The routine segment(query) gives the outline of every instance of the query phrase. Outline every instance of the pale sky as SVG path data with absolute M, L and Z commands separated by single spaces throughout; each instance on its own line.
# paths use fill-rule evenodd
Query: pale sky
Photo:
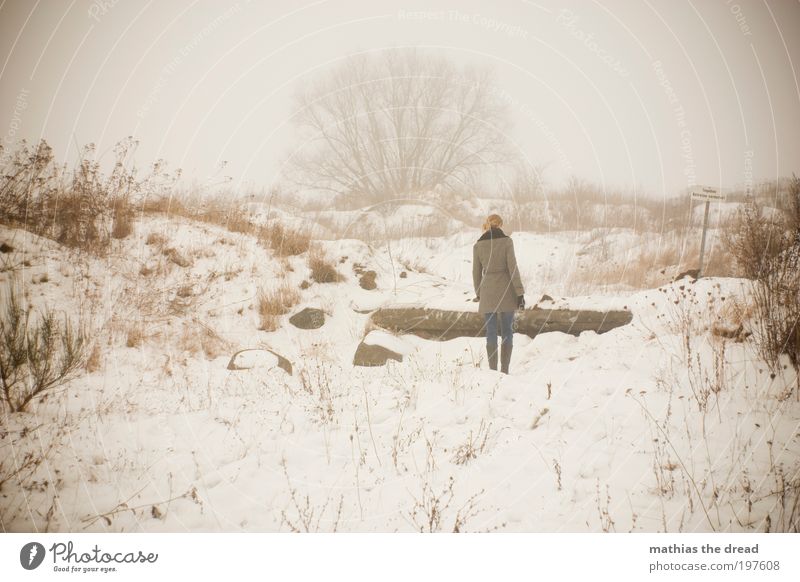
M 385 0 L 247 1 L 228 3 L 193 0 L 136 1 L 132 0 L 6 0 L 0 3 L 0 92 L 2 144 L 7 148 L 20 138 L 48 140 L 62 159 L 75 155 L 76 144 L 96 143 L 101 154 L 126 135 L 141 141 L 136 160 L 143 165 L 159 157 L 200 181 L 218 176 L 215 168 L 224 159 L 235 184 L 271 185 L 292 142 L 291 97 L 299 80 L 321 75 L 350 53 L 412 45 L 440 51 L 456 62 L 483 64 L 496 70 L 497 89 L 510 108 L 515 146 L 533 164 L 546 164 L 546 180 L 555 187 L 573 175 L 611 189 L 621 187 L 656 196 L 671 195 L 694 184 L 728 187 L 771 179 L 800 171 L 800 92 L 795 65 L 800 65 L 800 1 L 796 0 L 613 0 L 560 2 L 536 0 L 394 2 Z

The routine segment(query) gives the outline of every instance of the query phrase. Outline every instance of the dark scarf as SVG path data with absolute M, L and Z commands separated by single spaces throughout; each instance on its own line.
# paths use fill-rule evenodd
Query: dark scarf
M 483 235 L 477 240 L 480 241 L 493 239 L 506 238 L 507 236 L 501 229 L 496 227 L 492 227 L 492 228 L 483 233 Z

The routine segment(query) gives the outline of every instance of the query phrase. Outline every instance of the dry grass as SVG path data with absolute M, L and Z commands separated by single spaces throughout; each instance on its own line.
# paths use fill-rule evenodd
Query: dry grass
M 194 355 L 202 353 L 207 359 L 214 359 L 228 353 L 231 347 L 228 342 L 221 337 L 211 328 L 198 320 L 182 321 L 178 346 L 181 351 Z
M 193 217 L 193 212 L 177 197 L 171 194 L 156 196 L 146 197 L 141 201 L 137 208 L 138 211 L 145 214 L 164 214 L 168 216 L 181 216 L 189 218 Z
M 663 291 L 669 299 L 660 318 L 670 333 L 658 338 L 670 363 L 656 368 L 656 386 L 670 404 L 681 399 L 691 406 L 652 406 L 652 395 L 637 394 L 629 389 L 626 393 L 641 409 L 650 428 L 653 453 L 654 490 L 661 499 L 661 531 L 708 530 L 715 531 L 756 531 L 797 532 L 800 527 L 800 484 L 796 459 L 784 458 L 777 462 L 772 449 L 785 450 L 791 434 L 772 425 L 791 393 L 794 380 L 775 381 L 775 375 L 751 378 L 743 386 L 736 367 L 731 368 L 741 350 L 734 343 L 746 339 L 738 334 L 721 334 L 710 343 L 705 335 L 719 324 L 724 329 L 742 325 L 760 314 L 751 303 L 738 303 L 736 297 L 725 296 L 717 284 L 708 294 L 688 285 Z M 731 425 L 727 418 L 735 402 L 750 414 L 771 418 L 771 439 L 764 443 L 761 425 Z M 684 511 L 667 511 L 670 503 L 683 505 Z M 731 430 L 731 438 L 719 438 L 719 431 Z M 608 511 L 610 505 L 606 499 L 604 516 L 612 524 Z M 720 464 L 719 459 L 729 459 L 728 463 Z
M 142 264 L 139 270 L 139 274 L 144 277 L 148 277 L 152 275 L 163 275 L 166 271 L 166 265 L 164 261 L 159 261 L 154 264 Z
M 699 243 L 695 242 L 685 246 L 677 238 L 656 248 L 645 246 L 634 249 L 628 259 L 620 261 L 607 257 L 592 257 L 592 262 L 572 272 L 567 283 L 569 289 L 623 286 L 635 289 L 653 288 L 670 282 L 679 274 L 687 270 L 696 268 L 699 258 Z M 709 250 L 707 247 L 704 268 L 704 276 L 730 277 L 734 275 L 733 260 L 729 253 L 723 251 L 717 246 Z
M 127 200 L 119 199 L 113 204 L 113 213 L 111 234 L 112 238 L 119 239 L 125 239 L 133 233 L 133 212 Z
M 85 363 L 85 368 L 88 373 L 92 373 L 100 370 L 103 366 L 103 360 L 102 353 L 99 342 L 95 341 L 93 344 Z
M 143 345 L 146 336 L 143 324 L 137 322 L 133 324 L 127 329 L 125 345 L 130 348 L 137 348 Z
M 299 302 L 300 296 L 299 291 L 287 283 L 281 285 L 268 291 L 259 288 L 257 299 L 257 309 L 260 320 L 259 329 L 265 331 L 275 331 L 279 326 L 279 320 L 280 316 L 287 314 L 291 308 Z
M 308 266 L 310 270 L 310 275 L 312 280 L 318 283 L 335 283 L 340 282 L 345 278 L 338 271 L 333 261 L 327 258 L 323 249 L 319 246 L 315 246 L 309 251 L 308 258 Z
M 277 256 L 282 257 L 295 256 L 308 251 L 311 243 L 310 235 L 303 232 L 285 227 L 280 222 L 274 222 L 270 226 L 262 227 L 258 230 L 257 236 L 262 244 L 273 251 Z
M 453 462 L 458 465 L 463 465 L 475 459 L 487 450 L 487 445 L 492 427 L 491 423 L 486 424 L 483 418 L 476 432 L 470 431 L 465 442 L 459 445 L 455 450 L 453 458 Z
M 181 267 L 188 267 L 192 265 L 192 260 L 186 256 L 178 250 L 173 247 L 165 249 L 162 251 L 169 261 Z
M 161 233 L 157 232 L 150 232 L 146 238 L 145 243 L 148 245 L 153 245 L 159 248 L 164 247 L 169 241 L 168 237 Z
M 232 232 L 254 233 L 254 227 L 250 222 L 246 211 L 240 199 L 230 193 L 224 193 L 204 198 L 199 191 L 185 191 L 178 193 L 172 192 L 166 195 L 146 198 L 139 206 L 140 212 L 182 217 L 192 220 L 218 225 Z
M 59 164 L 55 159 L 52 148 L 43 140 L 32 147 L 22 140 L 15 150 L 0 151 L 0 215 L 5 223 L 16 225 L 42 236 L 46 236 L 68 247 L 97 254 L 105 254 L 112 240 L 126 238 L 133 232 L 134 200 L 141 197 L 145 191 L 156 191 L 168 181 L 160 165 L 156 164 L 150 174 L 140 178 L 135 169 L 129 169 L 132 155 L 136 145 L 135 140 L 127 139 L 118 143 L 114 149 L 115 162 L 111 171 L 106 173 L 102 170 L 93 143 L 82 149 L 77 163 L 70 166 Z

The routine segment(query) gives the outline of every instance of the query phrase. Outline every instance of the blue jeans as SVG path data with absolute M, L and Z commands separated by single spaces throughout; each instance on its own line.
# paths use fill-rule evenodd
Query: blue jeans
M 513 323 L 515 312 L 494 312 L 484 314 L 487 346 L 491 348 L 496 348 L 497 344 L 498 328 L 497 330 L 498 318 L 500 322 L 500 329 L 502 337 L 502 342 L 508 346 L 512 346 L 513 340 Z

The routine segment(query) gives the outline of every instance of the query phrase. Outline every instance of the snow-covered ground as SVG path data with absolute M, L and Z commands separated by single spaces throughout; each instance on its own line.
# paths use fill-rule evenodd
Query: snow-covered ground
M 105 258 L 88 258 L 20 230 L 0 228 L 0 240 L 13 246 L 0 277 L 4 295 L 14 280 L 31 306 L 51 305 L 90 325 L 97 349 L 91 369 L 21 413 L 3 413 L 0 521 L 4 530 L 111 531 L 772 531 L 798 527 L 797 486 L 800 451 L 798 380 L 791 366 L 772 376 L 756 357 L 752 344 L 712 335 L 711 323 L 730 319 L 732 302 L 747 300 L 747 282 L 735 279 L 704 279 L 696 283 L 678 282 L 653 289 L 567 297 L 564 284 L 570 272 L 598 261 L 598 253 L 580 253 L 598 239 L 590 233 L 513 234 L 529 306 L 546 292 L 554 297 L 550 307 L 629 308 L 634 322 L 604 334 L 516 336 L 510 376 L 487 370 L 482 338 L 462 338 L 440 342 L 370 330 L 368 311 L 381 305 L 409 304 L 474 311 L 471 277 L 472 243 L 479 233 L 464 232 L 441 238 L 409 238 L 368 243 L 352 239 L 325 241 L 324 250 L 346 279 L 342 283 L 311 284 L 275 332 L 260 331 L 256 303 L 258 290 L 310 280 L 305 255 L 280 260 L 249 236 L 186 220 L 146 217 Z M 357 345 L 367 339 L 405 354 L 403 361 L 369 369 L 351 365 Z M 231 355 L 242 349 L 267 347 L 292 361 L 291 376 L 270 357 L 252 358 L 246 369 L 228 370 Z M 288 317 L 306 306 L 325 310 L 325 325 L 312 331 L 289 325 Z M 629 232 L 603 233 L 612 255 L 635 244 Z M 353 266 L 377 271 L 377 290 L 361 289 Z M 9 478 L 30 454 L 44 461 Z

